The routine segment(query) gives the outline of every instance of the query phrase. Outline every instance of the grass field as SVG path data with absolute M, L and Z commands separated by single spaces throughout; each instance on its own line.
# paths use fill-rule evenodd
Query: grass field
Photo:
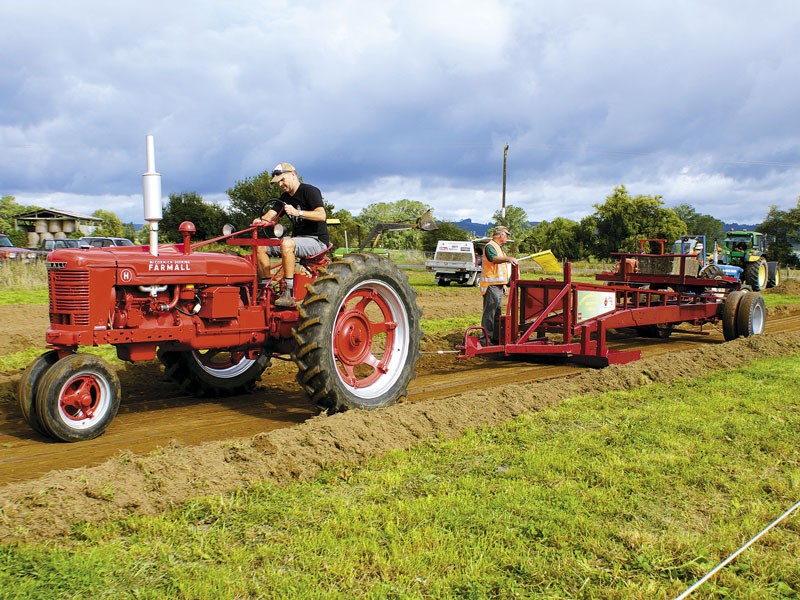
M 360 466 L 330 467 L 313 481 L 285 486 L 259 485 L 226 497 L 205 498 L 161 516 L 77 528 L 68 539 L 42 545 L 17 545 L 0 547 L 0 595 L 4 598 L 261 598 L 273 597 L 388 598 L 674 598 L 800 498 L 800 401 L 786 389 L 795 389 L 800 376 L 800 356 L 758 362 L 747 368 L 668 386 L 654 385 L 629 392 L 574 398 L 555 408 L 521 417 L 502 427 L 473 431 L 461 438 L 393 453 Z M 697 597 L 790 598 L 800 593 L 800 515 L 794 514 L 707 583 Z

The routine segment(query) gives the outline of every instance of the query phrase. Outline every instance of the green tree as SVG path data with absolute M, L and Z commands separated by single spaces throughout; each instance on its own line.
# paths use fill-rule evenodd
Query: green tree
M 583 224 L 559 216 L 551 222 L 543 221 L 533 227 L 530 233 L 531 251 L 535 252 L 550 249 L 559 259 L 580 260 L 589 258 L 590 254 L 591 239 L 590 232 Z
M 227 191 L 230 201 L 228 212 L 230 220 L 239 230 L 248 226 L 254 218 L 259 217 L 266 213 L 271 204 L 280 197 L 282 191 L 277 185 L 270 183 L 271 171 L 265 171 L 257 175 L 237 182 Z
M 196 232 L 193 239 L 199 240 L 208 239 L 221 235 L 223 227 L 228 220 L 228 215 L 221 207 L 215 204 L 205 202 L 201 196 L 195 192 L 185 192 L 178 194 L 170 194 L 168 203 L 164 208 L 162 221 L 159 227 L 159 237 L 166 241 L 178 242 L 182 239 L 179 230 L 180 224 L 185 221 L 191 221 L 195 226 Z
M 502 225 L 508 228 L 510 232 L 509 239 L 510 237 L 509 246 L 514 250 L 521 252 L 535 251 L 533 248 L 533 242 L 531 238 L 531 227 L 526 212 L 522 208 L 511 205 L 506 207 L 504 217 L 501 210 L 496 211 L 493 215 L 488 235 L 491 235 L 491 228 L 497 225 Z
M 469 240 L 471 236 L 468 232 L 452 222 L 445 221 L 437 223 L 437 229 L 424 235 L 422 239 L 422 249 L 427 252 L 435 252 L 438 241 L 442 240 L 463 241 Z
M 784 265 L 798 266 L 800 261 L 793 251 L 793 247 L 800 244 L 800 196 L 796 207 L 787 211 L 780 210 L 775 206 L 770 206 L 768 213 L 763 223 L 759 225 L 759 231 L 769 235 L 772 239 L 769 246 L 768 255 L 769 260 L 775 260 Z
M 361 228 L 361 243 L 366 243 L 366 238 L 375 226 L 379 224 L 397 223 L 404 224 L 413 224 L 429 207 L 421 202 L 405 199 L 393 202 L 381 202 L 370 204 L 364 208 L 356 219 Z M 390 249 L 406 249 L 421 250 L 423 237 L 427 234 L 417 229 L 400 231 L 388 231 L 381 236 L 381 246 Z
M 724 222 L 709 215 L 700 214 L 691 206 L 687 204 L 682 204 L 677 206 L 673 209 L 681 220 L 686 224 L 686 230 L 689 235 L 705 235 L 709 245 L 713 239 L 721 242 L 725 238 Z
M 15 228 L 13 218 L 17 215 L 28 211 L 28 207 L 22 205 L 16 202 L 15 197 L 8 195 L 0 198 L 0 232 L 5 233 L 16 247 L 24 247 L 28 244 L 25 232 Z
M 339 224 L 333 225 L 329 225 L 329 230 L 330 240 L 334 247 L 357 247 L 359 239 L 359 227 L 354 216 L 348 211 L 344 209 L 336 210 L 332 205 L 326 206 L 326 210 L 333 209 L 328 212 L 330 219 L 339 219 Z
M 661 238 L 671 241 L 686 233 L 686 225 L 673 210 L 664 207 L 660 196 L 649 196 L 639 195 L 631 198 L 624 186 L 618 186 L 602 205 L 594 205 L 596 211 L 586 222 L 587 227 L 593 224 L 594 238 L 594 255 L 601 258 L 609 258 L 614 251 L 632 252 L 638 250 L 638 240 L 644 238 Z
M 137 237 L 136 232 L 135 225 L 131 222 L 129 223 L 123 223 L 123 232 L 122 236 L 131 240 L 135 241 Z M 149 223 L 148 225 L 148 232 L 149 230 Z
M 124 231 L 122 223 L 119 217 L 113 212 L 101 209 L 97 209 L 91 216 L 102 219 L 102 221 L 100 225 L 96 227 L 92 234 L 93 236 L 124 237 Z

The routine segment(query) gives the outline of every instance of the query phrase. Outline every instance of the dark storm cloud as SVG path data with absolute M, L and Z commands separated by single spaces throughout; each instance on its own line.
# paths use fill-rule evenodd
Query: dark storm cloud
M 155 134 L 157 169 L 162 173 L 164 193 L 194 191 L 217 200 L 239 179 L 253 176 L 281 161 L 290 161 L 338 207 L 356 212 L 367 203 L 412 198 L 433 205 L 438 218 L 489 220 L 499 204 L 503 144 L 509 144 L 508 203 L 523 207 L 532 219 L 581 218 L 621 183 L 635 194 L 661 195 L 669 206 L 685 202 L 722 219 L 758 223 L 769 205 L 794 206 L 798 194 L 799 136 L 797 118 L 799 49 L 797 12 L 789 2 L 603 2 L 397 1 L 310 2 L 72 3 L 61 5 L 36 1 L 0 8 L 7 32 L 0 41 L 5 67 L 0 76 L 0 137 L 5 157 L 0 167 L 0 191 L 22 201 L 90 212 L 113 205 L 124 220 L 139 220 L 145 134 Z

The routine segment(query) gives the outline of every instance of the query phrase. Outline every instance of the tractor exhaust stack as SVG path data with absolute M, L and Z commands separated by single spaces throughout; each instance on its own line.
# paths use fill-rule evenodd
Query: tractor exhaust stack
M 145 221 L 149 223 L 150 231 L 149 248 L 151 256 L 158 256 L 158 226 L 163 217 L 161 199 L 161 176 L 155 169 L 154 140 L 153 135 L 146 135 L 146 142 L 147 170 L 143 175 L 144 216 Z

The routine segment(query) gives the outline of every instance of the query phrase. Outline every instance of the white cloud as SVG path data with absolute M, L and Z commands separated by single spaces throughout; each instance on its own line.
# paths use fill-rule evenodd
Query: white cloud
M 0 192 L 43 205 L 43 198 L 85 204 L 87 213 L 118 201 L 123 220 L 137 220 L 138 203 L 119 200 L 140 194 L 145 134 L 156 134 L 157 169 L 162 173 L 165 194 L 192 190 L 216 199 L 237 181 L 289 159 L 339 207 L 356 212 L 368 203 L 409 197 L 434 205 L 438 218 L 488 220 L 499 205 L 502 146 L 510 143 L 508 203 L 522 206 L 533 220 L 585 216 L 620 183 L 634 193 L 663 196 L 668 205 L 685 202 L 722 219 L 757 223 L 770 205 L 793 206 L 800 191 L 800 125 L 794 115 L 799 98 L 800 13 L 783 0 L 646 3 L 620 3 L 477 0 L 344 0 L 340 2 L 144 2 L 112 5 L 89 0 L 62 5 L 36 0 L 0 6 L 0 18 L 7 26 L 0 44 L 0 54 L 11 57 L 0 74 L 0 147 Z

